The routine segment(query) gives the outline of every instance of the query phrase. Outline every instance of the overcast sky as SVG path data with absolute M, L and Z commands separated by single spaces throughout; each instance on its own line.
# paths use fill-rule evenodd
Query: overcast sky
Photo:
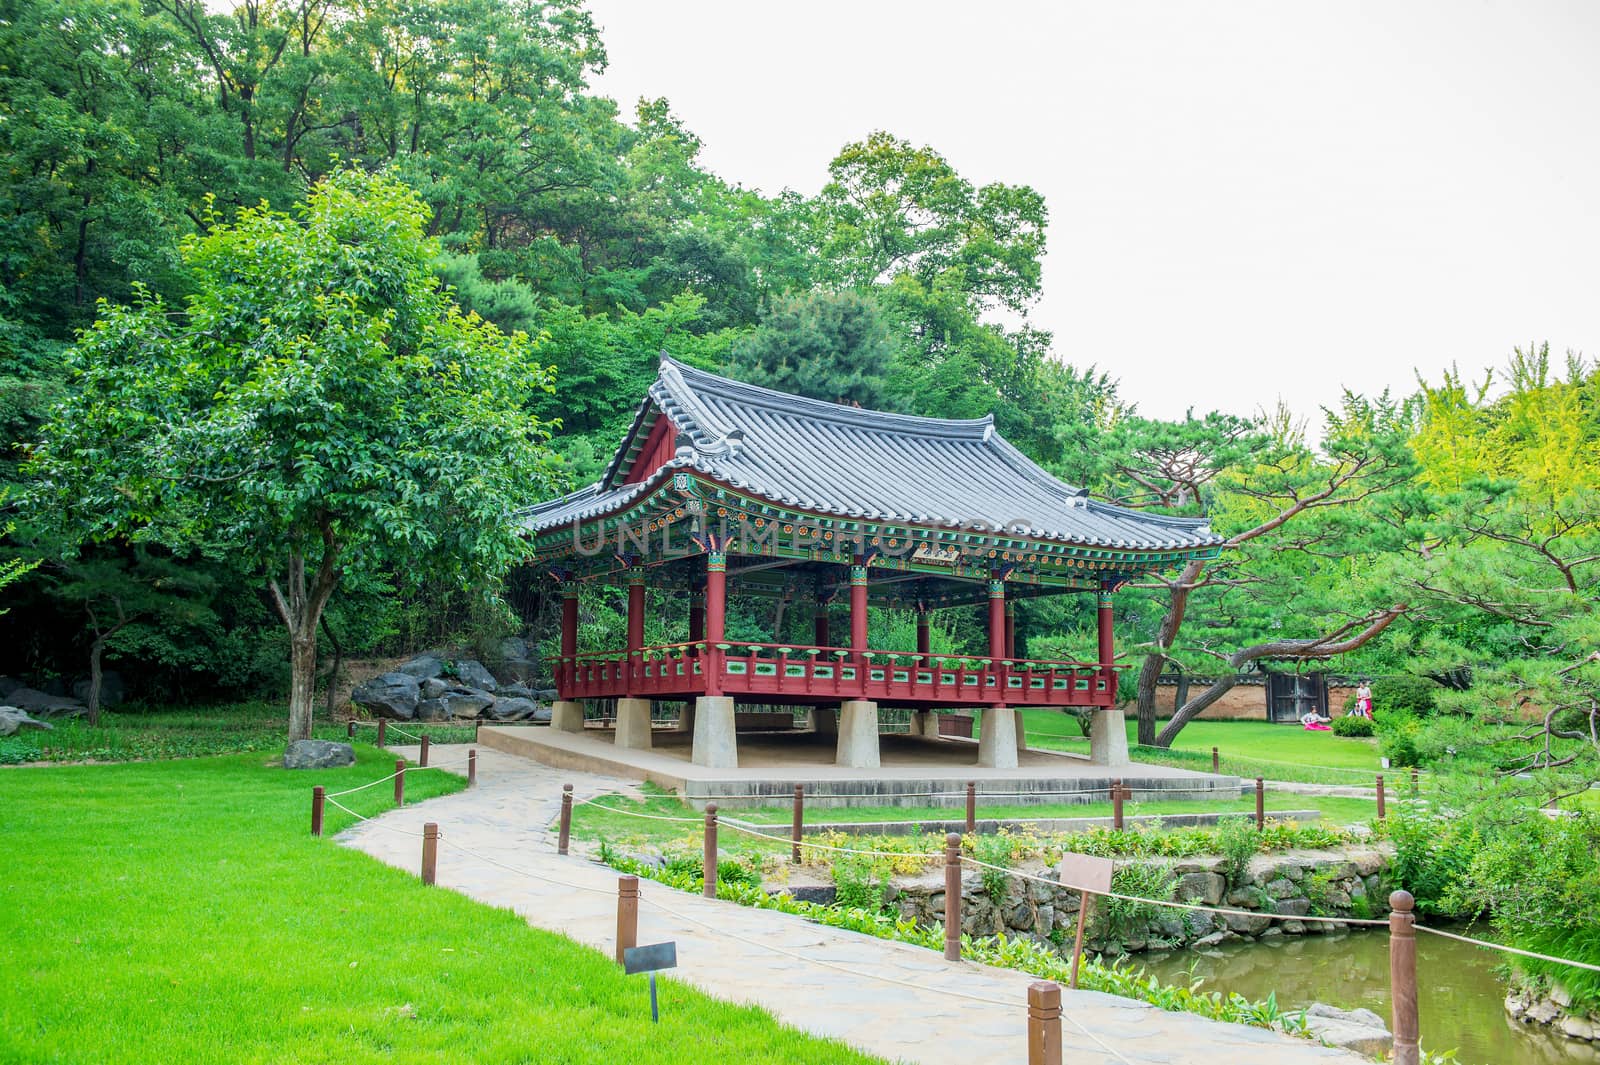
M 1553 351 L 1600 352 L 1600 3 L 1445 0 L 1357 3 L 934 2 L 699 0 L 591 0 L 612 63 L 596 87 L 630 109 L 639 96 L 663 96 L 705 143 L 703 161 L 725 179 L 767 191 L 817 192 L 839 147 L 878 128 L 940 151 L 970 180 L 1027 183 L 1044 194 L 1051 214 L 1042 299 L 1032 315 L 1066 361 L 1109 369 L 1145 414 L 1177 417 L 1188 406 L 1250 412 L 1281 397 L 1308 415 L 1343 387 L 1408 390 L 1453 363 L 1474 371 L 1503 365 L 1513 346 L 1548 339 Z

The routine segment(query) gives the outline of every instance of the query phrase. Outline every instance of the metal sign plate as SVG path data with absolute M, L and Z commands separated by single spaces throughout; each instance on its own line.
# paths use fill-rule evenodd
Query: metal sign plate
M 649 972 L 676 967 L 676 946 L 675 941 L 628 948 L 624 951 L 624 961 L 625 973 L 629 975 L 644 972 Z
M 1084 892 L 1103 894 L 1110 891 L 1115 865 L 1112 859 L 1073 853 L 1063 854 L 1059 869 L 1060 884 Z

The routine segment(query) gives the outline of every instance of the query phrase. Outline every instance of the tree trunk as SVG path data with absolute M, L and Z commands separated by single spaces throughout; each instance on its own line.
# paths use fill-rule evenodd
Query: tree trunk
M 290 694 L 288 738 L 290 742 L 310 738 L 314 707 L 316 655 L 315 629 L 309 638 L 300 633 L 291 633 L 291 690 Z
M 1158 680 L 1168 661 L 1167 653 L 1174 644 L 1184 619 L 1190 594 L 1204 572 L 1206 561 L 1195 560 L 1188 563 L 1172 585 L 1168 607 L 1160 623 L 1154 648 L 1147 655 L 1137 678 L 1137 710 L 1138 724 L 1137 741 L 1141 746 L 1157 745 L 1156 693 Z
M 107 639 L 106 635 L 98 635 L 92 644 L 90 654 L 90 684 L 87 701 L 87 717 L 90 727 L 98 727 L 100 723 L 100 704 L 103 676 L 102 657 Z
M 297 551 L 291 553 L 285 580 L 281 584 L 275 577 L 268 581 L 269 595 L 288 631 L 290 642 L 291 683 L 288 736 L 289 742 L 310 738 L 314 706 L 316 674 L 316 633 L 325 607 L 339 579 L 338 562 L 340 545 L 335 538 L 330 524 L 324 523 L 322 530 L 323 544 L 322 560 L 308 581 L 305 556 Z

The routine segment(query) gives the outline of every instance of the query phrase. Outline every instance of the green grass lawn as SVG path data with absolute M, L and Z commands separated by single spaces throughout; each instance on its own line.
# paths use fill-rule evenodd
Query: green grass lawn
M 1 770 L 0 966 L 11 990 L 0 998 L 0 1062 L 140 1063 L 615 1062 L 865 1062 L 877 1060 L 781 1027 L 763 1011 L 720 1003 L 669 979 L 662 984 L 662 1023 L 651 1026 L 643 977 L 626 978 L 608 957 L 447 890 L 423 887 L 416 877 L 308 833 L 310 787 L 319 782 L 337 790 L 391 772 L 392 755 L 360 745 L 358 766 L 336 771 L 287 773 L 259 753 L 193 760 Z M 460 788 L 461 779 L 431 771 L 407 776 L 408 800 Z M 386 784 L 344 800 L 361 813 L 376 813 L 389 803 Z M 350 818 L 330 808 L 327 831 L 344 828 Z
M 1212 746 L 1218 748 L 1224 774 L 1306 782 L 1360 784 L 1372 782 L 1370 774 L 1382 772 L 1376 740 L 1337 736 L 1329 732 L 1310 732 L 1300 726 L 1250 721 L 1193 721 L 1183 728 L 1170 750 L 1136 746 L 1137 722 L 1129 720 L 1127 726 L 1131 757 L 1136 761 L 1210 771 Z M 1055 710 L 1022 710 L 1022 715 L 1030 746 L 1088 753 L 1088 743 L 1073 718 Z
M 103 712 L 101 725 L 93 728 L 81 719 L 56 719 L 52 731 L 27 730 L 0 740 L 0 766 L 41 761 L 121 761 L 186 757 L 254 751 L 282 751 L 287 730 L 287 709 L 284 700 L 272 702 L 252 702 L 203 707 L 148 709 L 133 707 Z M 434 742 L 447 743 L 471 742 L 475 730 L 470 726 L 406 723 L 398 723 L 406 731 L 420 736 L 425 730 Z M 331 722 L 319 711 L 313 735 L 323 739 L 345 739 L 346 724 Z M 357 737 L 372 742 L 376 729 L 362 724 Z M 402 744 L 413 742 L 395 733 L 389 742 Z

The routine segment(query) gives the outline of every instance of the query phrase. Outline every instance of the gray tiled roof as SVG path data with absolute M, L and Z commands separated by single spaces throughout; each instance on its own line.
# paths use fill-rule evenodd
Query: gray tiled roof
M 538 532 L 613 511 L 652 489 L 675 470 L 690 470 L 783 506 L 847 518 L 950 527 L 1004 524 L 1020 535 L 1086 546 L 1150 550 L 1201 548 L 1221 544 L 1202 519 L 1176 518 L 1127 509 L 1088 499 L 1086 493 L 1055 479 L 998 435 L 991 417 L 973 420 L 947 420 L 871 411 L 776 392 L 695 369 L 666 357 L 631 432 L 600 483 L 523 512 L 528 529 Z M 639 484 L 620 484 L 657 418 L 668 417 L 678 433 L 676 456 Z

